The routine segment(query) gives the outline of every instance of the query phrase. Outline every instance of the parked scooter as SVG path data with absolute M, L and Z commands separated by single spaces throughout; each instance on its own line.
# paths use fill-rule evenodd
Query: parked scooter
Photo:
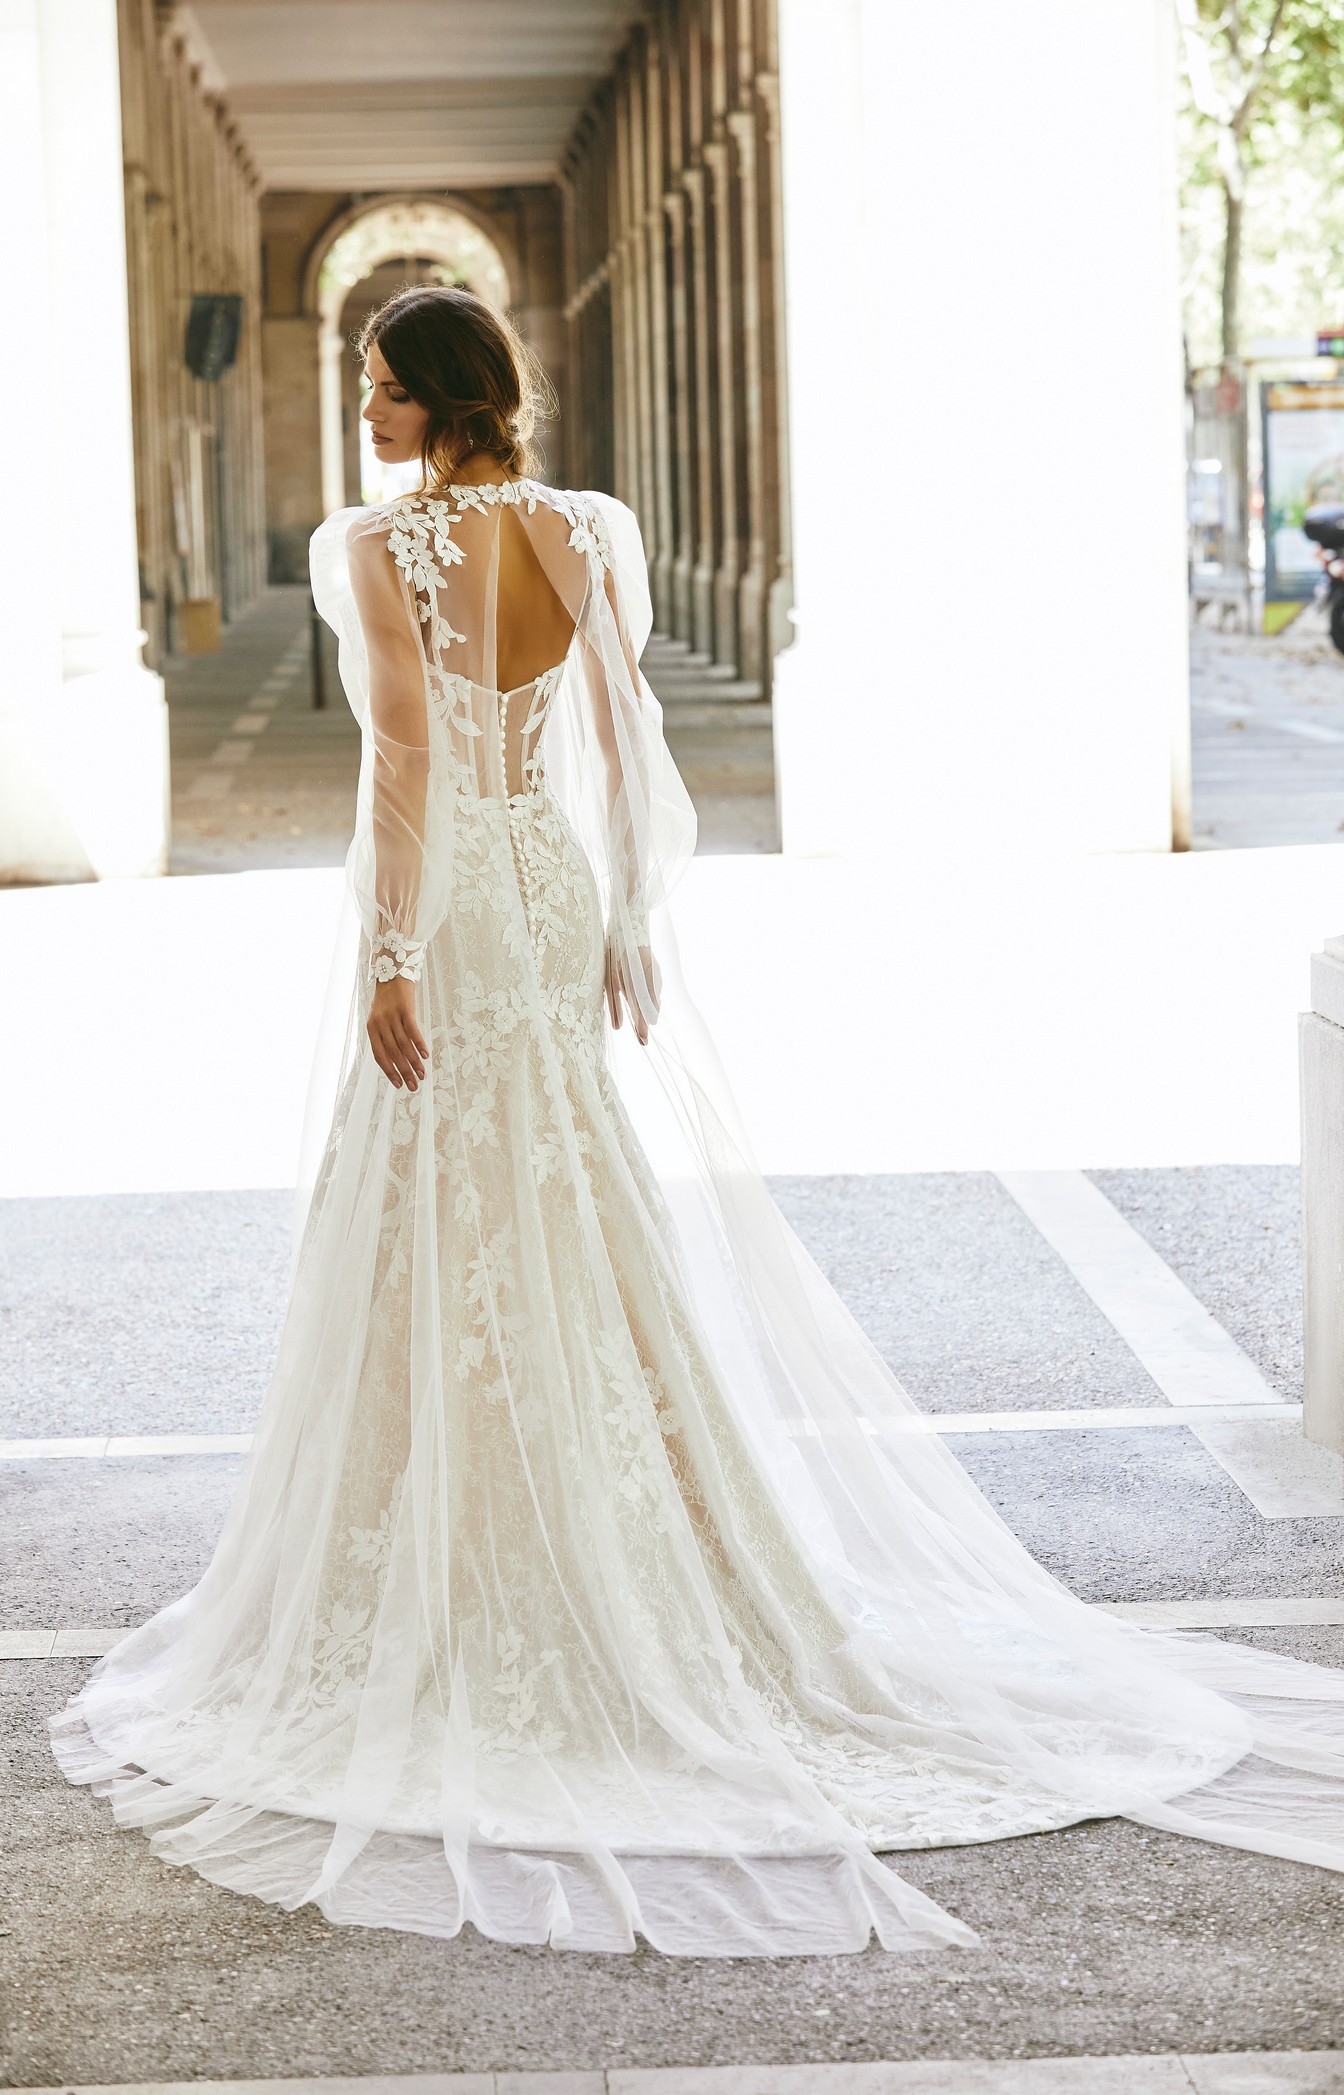
M 1344 654 L 1344 505 L 1317 505 L 1306 511 L 1302 526 L 1305 536 L 1316 545 L 1323 572 L 1315 590 L 1316 601 L 1325 603 L 1331 640 L 1336 648 Z

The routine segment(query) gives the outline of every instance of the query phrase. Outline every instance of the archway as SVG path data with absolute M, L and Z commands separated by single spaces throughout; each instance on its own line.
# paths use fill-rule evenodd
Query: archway
M 334 235 L 317 265 L 315 301 L 319 317 L 319 368 L 322 496 L 325 515 L 346 505 L 350 467 L 343 410 L 348 342 L 347 307 L 356 289 L 390 264 L 399 264 L 401 279 L 464 284 L 502 310 L 510 303 L 510 282 L 504 260 L 493 240 L 461 210 L 433 198 L 408 197 L 383 201 L 347 221 Z M 360 458 L 361 495 L 370 499 L 401 491 L 391 483 L 398 469 L 383 467 L 369 455 Z M 387 478 L 388 486 L 372 484 Z

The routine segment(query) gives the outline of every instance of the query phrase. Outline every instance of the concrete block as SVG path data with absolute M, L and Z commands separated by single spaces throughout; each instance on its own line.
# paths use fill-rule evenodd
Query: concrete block
M 1314 1012 L 1302 1016 L 1300 1023 L 1304 1293 L 1304 1391 L 1303 1430 L 1308 1439 L 1344 1454 L 1344 1027 Z
M 1311 973 L 1312 1007 L 1314 1012 L 1339 1026 L 1344 1027 L 1344 951 L 1338 954 L 1331 950 L 1340 941 L 1330 940 L 1325 951 L 1312 956 Z

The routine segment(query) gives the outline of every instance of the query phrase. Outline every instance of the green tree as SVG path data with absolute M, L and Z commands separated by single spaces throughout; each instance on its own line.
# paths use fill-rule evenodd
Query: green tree
M 1240 359 L 1243 226 L 1248 182 L 1255 163 L 1254 129 L 1290 111 L 1310 123 L 1326 123 L 1344 137 L 1344 0 L 1175 0 L 1192 101 L 1213 134 L 1215 175 L 1223 200 L 1223 238 L 1220 296 L 1222 356 L 1229 363 Z

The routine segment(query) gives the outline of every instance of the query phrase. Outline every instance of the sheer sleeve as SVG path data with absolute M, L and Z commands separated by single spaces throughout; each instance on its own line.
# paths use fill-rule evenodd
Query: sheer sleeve
M 445 915 L 450 867 L 451 794 L 436 739 L 436 724 L 415 596 L 391 549 L 396 542 L 386 512 L 363 510 L 331 517 L 313 541 L 313 579 L 318 607 L 338 631 L 343 682 L 364 734 L 356 831 L 347 862 L 350 883 L 369 948 L 369 968 L 376 979 L 420 979 L 425 947 Z
M 579 498 L 569 545 L 587 556 L 587 580 L 563 705 L 555 707 L 547 733 L 547 770 L 554 790 L 581 835 L 603 892 L 608 949 L 628 1002 L 651 1024 L 657 1015 L 658 987 L 651 922 L 695 849 L 695 813 L 663 737 L 661 707 L 637 666 L 652 624 L 645 559 L 637 523 L 629 508 L 609 497 L 590 494 Z

